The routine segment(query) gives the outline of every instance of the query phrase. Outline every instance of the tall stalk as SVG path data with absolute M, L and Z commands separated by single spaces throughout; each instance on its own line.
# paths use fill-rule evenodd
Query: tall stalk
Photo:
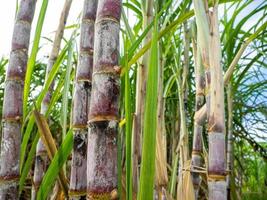
M 183 193 L 185 192 L 183 181 L 184 183 L 184 177 L 185 179 L 183 172 L 184 168 L 186 168 L 186 162 L 189 158 L 188 138 L 188 131 L 186 125 L 186 117 L 184 101 L 184 89 L 182 85 L 182 81 L 180 77 L 181 76 L 177 77 L 178 93 L 179 104 L 180 120 L 181 125 L 180 126 L 180 134 L 178 146 L 179 155 L 179 171 L 178 176 L 177 195 L 177 199 L 178 199 L 185 196 L 187 194 Z
M 133 125 L 133 169 L 133 189 L 134 193 L 137 193 L 138 189 L 139 169 L 139 162 L 141 154 L 141 146 L 142 142 L 141 141 L 142 135 L 144 116 L 144 100 L 146 95 L 146 91 L 147 73 L 149 62 L 149 51 L 148 51 L 143 55 L 141 63 L 138 67 L 137 70 L 136 100 L 135 115 Z M 146 0 L 148 1 L 143 0 L 142 2 L 143 10 L 143 29 L 145 30 L 150 23 L 152 22 L 153 18 L 153 0 Z M 149 31 L 146 36 L 143 43 L 144 44 L 151 40 L 151 31 Z
M 226 185 L 226 164 L 225 157 L 226 159 L 225 144 L 225 129 L 224 98 L 224 92 L 223 73 L 221 63 L 221 57 L 220 40 L 218 18 L 218 3 L 216 1 L 210 14 L 210 43 L 209 47 L 210 63 L 210 76 L 211 80 L 210 89 L 210 109 L 208 113 L 208 128 L 209 148 L 208 171 L 208 180 L 209 200 L 227 200 Z
M 23 113 L 23 95 L 25 74 L 27 65 L 29 41 L 30 39 L 31 25 L 35 10 L 36 0 L 22 0 L 18 10 L 13 31 L 12 44 L 9 63 L 7 70 L 5 84 L 2 121 L 2 133 L 0 163 L 0 199 L 19 199 L 18 183 L 20 174 L 20 155 L 21 133 L 21 128 Z
M 158 96 L 157 98 L 158 90 L 158 40 L 157 42 L 158 34 L 158 18 L 155 14 L 154 21 L 154 25 L 152 38 L 151 49 L 149 60 L 148 76 L 146 90 L 147 90 L 144 118 L 144 131 L 142 149 L 142 155 L 140 175 L 140 182 L 138 196 L 138 200 L 153 200 L 155 173 L 156 148 L 157 120 L 157 104 Z M 157 12 L 157 5 L 155 5 L 155 9 Z
M 37 192 L 40 185 L 43 177 L 47 169 L 49 163 L 49 159 L 46 151 L 45 146 L 40 138 L 37 145 L 36 151 L 36 155 L 34 173 L 33 181 L 32 194 L 32 199 L 36 199 Z M 72 0 L 66 0 L 63 9 L 61 13 L 59 24 L 55 36 L 51 52 L 49 56 L 49 58 L 46 70 L 46 81 L 47 79 L 49 74 L 57 58 L 60 48 L 61 41 L 64 33 L 64 30 L 69 11 L 71 6 Z M 42 102 L 41 107 L 41 114 L 45 115 L 50 103 L 51 98 L 53 91 L 53 87 L 54 83 L 52 83 L 45 97 Z
M 158 62 L 159 67 L 158 72 L 158 90 L 157 111 L 157 121 L 156 142 L 156 169 L 155 178 L 156 176 L 155 182 L 156 188 L 158 195 L 158 199 L 165 199 L 166 197 L 166 188 L 168 183 L 167 162 L 167 138 L 165 128 L 165 117 L 164 115 L 165 101 L 163 97 L 163 87 L 164 67 L 166 59 L 164 59 L 161 51 L 159 51 Z
M 227 88 L 227 97 L 228 115 L 228 125 L 227 144 L 227 173 L 228 171 L 227 178 L 227 198 L 230 199 L 231 199 L 231 194 L 232 192 L 234 193 L 235 191 L 231 191 L 232 185 L 233 184 L 234 184 L 232 179 L 233 175 L 233 100 L 232 87 L 231 83 L 230 83 Z
M 97 4 L 97 0 L 85 0 L 84 2 L 81 26 L 80 47 L 79 59 L 79 63 L 77 67 L 75 84 L 75 88 L 73 100 L 73 111 L 72 124 L 74 135 L 74 144 L 73 148 L 71 170 L 70 185 L 70 189 L 69 194 L 72 199 L 81 199 L 86 196 L 87 180 L 85 177 L 87 166 L 87 131 L 88 133 L 87 125 L 90 99 L 91 95 L 91 84 L 93 67 L 94 37 L 94 30 L 96 14 Z
M 178 146 L 179 156 L 180 154 L 179 161 L 179 167 L 177 191 L 177 199 L 178 199 L 185 196 L 186 195 L 184 186 L 185 176 L 184 170 L 187 166 L 185 165 L 189 158 L 188 138 L 188 134 L 186 114 L 186 110 L 187 108 L 185 107 L 187 92 L 187 77 L 189 69 L 189 56 L 190 40 L 188 28 L 186 23 L 184 23 L 184 53 L 183 51 L 184 58 L 183 63 L 182 74 L 178 72 L 178 76 L 176 80 L 178 88 L 178 93 L 179 107 L 178 105 L 180 116 L 180 133 Z M 176 66 L 178 67 L 179 65 L 176 59 Z
M 121 0 L 99 0 L 98 3 L 95 28 L 94 57 L 94 63 L 92 79 L 92 89 L 89 114 L 89 121 L 87 161 L 87 191 L 88 199 L 92 200 L 97 199 L 116 199 L 118 195 L 117 187 L 118 183 L 117 175 L 117 145 L 119 104 L 120 82 L 120 67 L 118 66 L 119 54 L 119 38 L 120 26 L 121 4 Z
M 195 69 L 195 85 L 196 89 L 195 100 L 195 110 L 196 112 L 201 108 L 205 101 L 205 78 L 204 69 L 201 60 L 201 54 L 200 52 L 199 45 L 197 45 L 197 41 L 198 40 L 194 39 L 192 40 L 193 48 L 194 59 Z M 194 119 L 193 145 L 192 150 L 192 169 L 195 170 L 199 170 L 198 166 L 199 167 L 201 167 L 202 163 L 202 159 L 201 155 L 202 151 L 202 135 L 204 122 L 203 124 L 198 124 Z M 198 172 L 192 172 L 192 179 L 194 187 L 195 193 L 195 199 L 198 199 L 198 193 L 201 181 L 201 178 Z M 194 35 L 195 35 L 194 26 L 193 28 Z

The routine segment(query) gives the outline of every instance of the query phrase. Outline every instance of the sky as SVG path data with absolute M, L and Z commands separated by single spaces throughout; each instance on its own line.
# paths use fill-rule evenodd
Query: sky
M 14 21 L 15 20 L 16 0 L 8 0 L 1 3 L 0 10 L 0 58 L 3 56 L 8 57 L 10 52 Z M 65 0 L 52 0 L 54 1 L 49 1 L 46 15 L 42 31 L 42 36 L 47 36 L 45 37 L 53 38 L 59 22 L 60 14 L 64 4 Z M 83 0 L 73 0 L 68 19 L 67 26 L 73 24 L 77 22 L 77 18 L 82 10 L 83 4 Z M 40 9 L 42 0 L 37 1 L 35 16 L 34 14 L 34 20 L 32 25 L 31 42 L 33 39 L 34 33 L 37 21 L 38 16 Z M 42 54 L 45 55 L 49 55 L 50 48 L 44 48 Z M 40 45 L 41 46 L 47 43 L 47 40 L 41 38 Z M 66 37 L 70 36 L 71 31 L 70 30 L 65 33 Z
M 4 57 L 8 57 L 10 52 L 11 42 L 15 17 L 16 4 L 16 0 L 9 0 L 2 3 L 0 7 L 0 58 L 4 56 Z M 63 7 L 65 0 L 52 0 L 54 1 L 49 1 L 44 23 L 42 31 L 42 36 L 49 37 L 47 38 L 54 39 L 54 34 L 57 28 L 61 11 Z M 77 23 L 77 19 L 82 10 L 84 0 L 73 0 L 69 15 L 67 22 L 67 26 L 72 24 Z M 36 10 L 32 26 L 31 41 L 33 40 L 34 34 L 35 29 L 40 9 L 42 2 L 41 0 L 37 1 Z M 46 39 L 41 39 L 40 46 L 44 46 L 39 54 L 43 56 L 48 56 L 51 48 L 51 44 L 46 46 L 48 43 Z M 247 11 L 253 9 L 253 6 L 257 6 L 255 5 L 261 3 L 265 0 L 256 0 L 258 1 L 249 6 Z M 249 28 L 255 23 L 254 20 L 249 20 L 245 27 Z M 66 30 L 65 33 L 65 37 L 69 37 L 71 33 L 71 30 Z M 219 15 L 223 15 L 223 6 L 219 6 Z M 130 21 L 135 21 L 132 15 Z M 230 11 L 229 15 L 234 11 Z M 244 12 L 240 14 L 247 14 Z M 133 22 L 129 24 L 134 24 Z

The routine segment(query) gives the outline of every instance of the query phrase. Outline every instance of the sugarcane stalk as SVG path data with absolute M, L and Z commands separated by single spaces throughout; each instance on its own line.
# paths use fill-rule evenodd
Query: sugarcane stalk
M 225 135 L 225 129 L 224 98 L 224 91 L 223 76 L 223 72 L 221 64 L 221 55 L 220 40 L 218 18 L 218 2 L 215 3 L 211 12 L 210 10 L 210 41 L 209 45 L 210 63 L 210 72 L 211 76 L 210 77 L 211 81 L 210 88 L 210 110 L 208 110 L 208 130 L 209 148 L 208 171 L 208 182 L 209 200 L 227 200 L 226 183 L 226 166 Z
M 182 74 L 178 73 L 176 80 L 178 88 L 178 93 L 179 107 L 178 105 L 180 116 L 180 129 L 179 142 L 176 150 L 179 155 L 178 179 L 177 190 L 177 199 L 179 199 L 186 196 L 185 191 L 184 185 L 185 177 L 183 171 L 187 161 L 189 160 L 188 136 L 188 132 L 186 124 L 186 116 L 185 97 L 187 89 L 186 88 L 187 86 L 186 81 L 187 77 L 187 73 L 189 66 L 189 38 L 187 29 L 187 25 L 184 24 L 184 42 L 185 48 L 184 52 L 183 69 Z M 176 58 L 175 63 L 178 67 L 178 62 Z M 176 45 L 173 46 L 177 49 Z
M 120 79 L 120 67 L 118 66 L 119 54 L 119 38 L 120 26 L 121 4 L 121 0 L 99 0 L 98 3 L 95 28 L 94 55 L 93 63 L 94 62 L 92 81 L 92 88 L 89 113 L 88 129 L 87 173 L 87 198 L 91 200 L 98 199 L 117 199 L 118 195 L 117 186 L 118 188 L 117 171 L 117 147 L 119 107 Z
M 133 125 L 133 161 L 133 193 L 137 193 L 138 189 L 139 173 L 140 173 L 139 168 L 139 163 L 141 155 L 141 148 L 142 150 L 141 143 L 144 117 L 144 101 L 146 93 L 147 72 L 149 63 L 149 51 L 148 51 L 143 55 L 141 63 L 138 67 L 137 70 L 136 97 L 136 101 L 135 114 Z M 143 19 L 143 29 L 145 30 L 150 23 L 152 22 L 153 18 L 153 0 L 148 0 L 146 1 L 142 1 Z M 143 44 L 145 44 L 151 40 L 152 33 L 149 31 L 146 36 L 143 42 Z
M 204 69 L 201 60 L 201 55 L 199 47 L 199 45 L 197 45 L 197 40 L 193 38 L 192 42 L 193 46 L 194 61 L 195 67 L 195 85 L 196 89 L 195 102 L 195 110 L 198 111 L 204 103 L 205 99 L 205 78 Z M 194 123 L 193 141 L 192 154 L 192 168 L 194 171 L 196 167 L 201 167 L 202 163 L 202 159 L 201 155 L 202 151 L 202 140 L 203 124 L 200 125 L 195 122 Z M 195 199 L 198 199 L 199 188 L 201 181 L 201 176 L 196 172 L 192 172 L 192 181 L 194 186 L 195 194 Z M 193 27 L 193 31 L 194 29 L 196 27 Z
M 233 176 L 233 100 L 232 87 L 231 83 L 230 83 L 227 88 L 227 99 L 228 117 L 228 125 L 227 144 L 227 185 L 227 199 L 231 199 L 231 193 L 235 192 L 233 191 L 231 191 L 233 182 L 232 178 Z
M 166 189 L 168 183 L 167 162 L 167 141 L 165 127 L 165 119 L 164 112 L 165 104 L 165 100 L 163 97 L 163 75 L 164 75 L 163 71 L 166 60 L 167 59 L 164 59 L 161 51 L 159 51 L 159 66 L 158 87 L 158 95 L 157 116 L 157 123 L 156 144 L 156 157 L 155 184 L 157 189 L 158 195 L 158 199 L 165 199 L 164 192 Z
M 179 157 L 179 165 L 178 176 L 179 178 L 177 188 L 177 200 L 185 195 L 183 185 L 184 178 L 183 174 L 183 170 L 185 166 L 185 162 L 189 159 L 188 137 L 188 131 L 186 125 L 186 117 L 184 99 L 184 89 L 182 85 L 182 81 L 180 77 L 177 78 L 178 92 L 179 103 L 180 121 L 181 124 L 180 129 L 180 134 L 179 141 L 178 145 L 177 150 L 180 156 Z M 183 79 L 185 78 L 184 76 Z
M 84 1 L 81 28 L 80 44 L 79 63 L 76 71 L 75 86 L 73 101 L 73 109 L 72 126 L 74 134 L 74 143 L 72 157 L 69 194 L 71 199 L 81 199 L 86 196 L 87 180 L 85 175 L 87 167 L 87 134 L 88 130 L 87 125 L 89 110 L 89 106 L 91 94 L 91 86 L 93 66 L 94 34 L 94 29 L 96 14 L 97 4 L 97 0 L 86 0 Z
M 202 131 L 205 120 L 207 117 L 207 112 L 210 108 L 210 67 L 209 58 L 210 60 L 209 49 L 210 38 L 209 33 L 210 30 L 209 25 L 208 10 L 207 1 L 203 1 L 193 0 L 196 19 L 197 31 L 197 35 L 196 40 L 197 46 L 193 47 L 195 59 L 196 83 L 196 108 L 194 122 L 194 133 L 193 140 L 192 159 L 193 171 L 195 167 L 196 167 L 201 165 L 201 161 L 202 143 Z M 192 180 L 194 187 L 195 195 L 195 199 L 197 199 L 200 186 L 201 180 L 199 173 L 192 172 Z M 198 115 L 199 113 L 206 116 L 200 120 Z M 207 103 L 203 106 L 204 102 L 204 97 Z M 204 68 L 205 73 L 200 69 Z M 204 113 L 202 108 L 205 108 Z M 193 41 L 193 46 L 195 44 Z
M 27 66 L 29 42 L 30 38 L 31 26 L 35 10 L 36 0 L 22 0 L 20 3 L 19 9 L 17 13 L 16 19 L 13 31 L 11 51 L 10 56 L 9 63 L 6 74 L 4 95 L 2 123 L 2 133 L 0 163 L 0 199 L 18 199 L 19 197 L 18 183 L 20 174 L 20 155 L 21 133 L 21 129 L 23 114 L 23 95 L 25 75 Z
M 46 171 L 49 164 L 49 158 L 47 154 L 46 148 L 41 139 L 39 139 L 36 150 L 36 155 L 34 173 L 33 181 L 32 194 L 31 198 L 36 200 L 36 196 L 43 177 Z M 59 53 L 61 41 L 64 33 L 64 30 L 67 19 L 69 12 L 71 6 L 72 0 L 66 0 L 62 11 L 61 14 L 58 27 L 55 36 L 51 52 L 49 56 L 48 62 L 46 70 L 46 76 L 45 81 L 46 81 L 51 70 L 56 60 Z M 52 83 L 51 83 L 50 87 L 43 100 L 41 106 L 41 114 L 45 115 L 49 106 L 53 91 L 54 82 Z

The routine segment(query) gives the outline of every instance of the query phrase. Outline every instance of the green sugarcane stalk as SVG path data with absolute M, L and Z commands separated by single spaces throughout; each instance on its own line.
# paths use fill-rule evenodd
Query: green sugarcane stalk
M 140 170 L 139 169 L 139 163 L 141 155 L 142 143 L 142 135 L 144 124 L 143 125 L 144 119 L 144 100 L 146 96 L 146 90 L 147 74 L 149 62 L 149 51 L 147 51 L 142 58 L 141 64 L 137 67 L 137 72 L 136 99 L 135 114 L 133 125 L 133 159 L 133 193 L 137 193 L 138 190 Z M 143 17 L 143 29 L 145 30 L 151 23 L 153 19 L 153 0 L 149 0 L 145 1 L 142 1 Z M 151 40 L 151 35 L 153 34 L 149 31 L 146 36 L 143 42 L 144 45 Z
M 94 30 L 96 15 L 97 4 L 97 0 L 86 0 L 84 1 L 81 28 L 80 44 L 79 63 L 76 72 L 75 87 L 73 101 L 73 111 L 72 124 L 74 135 L 74 144 L 73 148 L 71 168 L 70 183 L 70 189 L 69 194 L 72 199 L 83 199 L 86 195 L 87 181 L 86 177 L 87 161 L 87 134 L 88 130 L 87 125 L 91 93 L 91 86 L 93 66 L 94 38 Z
M 21 134 L 21 129 L 23 114 L 23 95 L 25 75 L 27 66 L 29 42 L 30 38 L 31 26 L 35 10 L 36 0 L 25 0 L 20 2 L 19 9 L 17 13 L 15 24 L 13 31 L 12 44 L 9 63 L 7 70 L 5 84 L 3 108 L 2 125 L 2 133 L 0 163 L 0 199 L 19 199 L 19 194 L 18 185 L 20 173 L 20 156 Z

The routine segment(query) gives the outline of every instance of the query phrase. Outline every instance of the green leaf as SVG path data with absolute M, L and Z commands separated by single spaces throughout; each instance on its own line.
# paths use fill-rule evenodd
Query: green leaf
M 27 65 L 27 69 L 25 79 L 24 91 L 23 98 L 23 119 L 25 120 L 27 114 L 27 110 L 28 98 L 30 90 L 30 84 L 32 75 L 34 70 L 36 58 L 39 47 L 39 43 L 41 35 L 43 25 L 46 12 L 48 4 L 48 0 L 43 0 L 43 1 L 39 15 L 39 16 L 36 29 L 32 48 L 31 52 Z
M 157 117 L 157 113 L 158 81 L 158 21 L 156 15 L 154 22 L 154 24 L 150 56 L 150 60 L 148 70 L 147 86 L 146 91 L 147 91 L 146 98 L 144 118 L 144 130 L 142 150 L 142 156 L 140 178 L 140 183 L 138 196 L 138 200 L 152 200 L 153 198 L 155 167 L 156 142 Z
M 68 108 L 68 95 L 69 91 L 72 66 L 73 49 L 73 45 L 72 42 L 69 46 L 68 53 L 67 65 L 66 74 L 64 81 L 63 97 L 62 100 L 62 108 L 61 112 L 62 120 L 62 127 L 63 131 L 62 132 L 62 138 L 64 138 L 66 134 L 67 130 L 67 126 Z
M 127 72 L 125 76 L 125 108 L 126 128 L 126 200 L 131 200 L 132 198 L 132 150 L 132 119 L 132 114 L 131 89 L 129 72 Z M 128 57 L 126 53 L 126 63 L 128 63 Z M 125 41 L 125 46 L 127 46 L 127 41 Z
M 21 193 L 25 183 L 27 177 L 32 165 L 33 161 L 35 157 L 36 147 L 39 139 L 39 135 L 38 132 L 35 136 L 29 152 L 27 156 L 27 158 L 25 162 L 22 166 L 23 166 L 22 171 L 20 176 L 19 185 L 19 193 Z

